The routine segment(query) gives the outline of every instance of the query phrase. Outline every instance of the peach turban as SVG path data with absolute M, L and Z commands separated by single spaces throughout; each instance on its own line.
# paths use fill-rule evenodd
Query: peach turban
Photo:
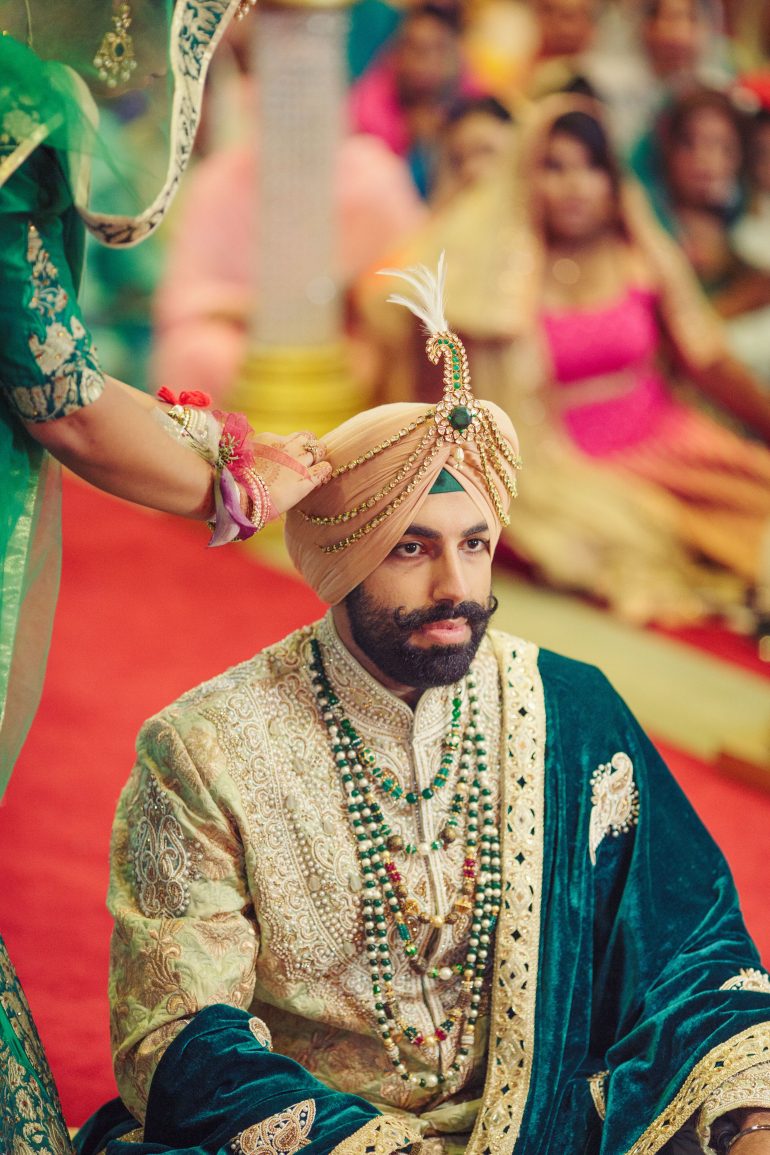
M 380 406 L 358 414 L 324 437 L 328 460 L 335 469 L 363 456 L 365 462 L 318 487 L 286 516 L 285 537 L 290 557 L 305 579 L 323 601 L 335 605 L 379 566 L 402 536 L 429 493 L 441 470 L 445 468 L 474 501 L 489 526 L 493 550 L 502 529 L 481 468 L 479 455 L 473 441 L 463 442 L 464 460 L 458 469 L 452 444 L 443 441 L 422 478 L 406 499 L 366 534 L 339 551 L 326 553 L 323 548 L 341 541 L 379 513 L 388 502 L 382 500 L 363 513 L 338 525 L 315 525 L 304 517 L 302 513 L 317 517 L 337 516 L 375 497 L 398 473 L 430 428 L 430 422 L 413 425 L 432 408 L 425 403 L 399 403 Z M 518 441 L 512 424 L 505 412 L 491 402 L 475 401 L 489 411 L 514 456 L 518 454 Z M 416 475 L 423 454 L 389 496 L 396 497 Z M 508 508 L 509 496 L 503 482 L 491 471 L 503 510 Z M 405 429 L 407 434 L 383 451 L 367 458 L 366 454 Z M 514 470 L 502 463 L 512 476 Z

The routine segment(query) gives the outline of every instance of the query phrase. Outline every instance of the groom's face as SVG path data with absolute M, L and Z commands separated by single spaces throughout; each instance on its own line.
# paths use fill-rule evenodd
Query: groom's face
M 452 683 L 465 676 L 481 641 L 491 614 L 491 552 L 489 527 L 484 516 L 465 492 L 429 495 L 396 546 L 378 568 L 344 600 L 353 638 L 362 651 L 388 677 L 416 689 Z

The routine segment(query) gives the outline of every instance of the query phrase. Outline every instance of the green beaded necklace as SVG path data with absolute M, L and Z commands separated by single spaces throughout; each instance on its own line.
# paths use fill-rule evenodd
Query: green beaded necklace
M 427 1088 L 448 1081 L 445 1075 L 410 1076 L 397 1048 L 399 1031 L 414 1047 L 435 1046 L 446 1039 L 464 1018 L 456 1059 L 450 1066 L 450 1078 L 456 1079 L 467 1061 L 472 1047 L 487 962 L 501 899 L 500 844 L 487 776 L 485 739 L 476 726 L 480 713 L 473 678 L 467 675 L 472 718 L 462 745 L 459 785 L 466 781 L 474 745 L 477 771 L 468 794 L 466 847 L 461 894 L 474 897 L 464 901 L 473 908 L 468 949 L 464 964 L 419 969 L 431 979 L 449 980 L 453 974 L 462 975 L 461 999 L 431 1036 L 424 1037 L 417 1028 L 405 1024 L 392 987 L 393 969 L 389 951 L 387 917 L 391 916 L 406 956 L 414 963 L 417 952 L 408 923 L 416 915 L 390 853 L 407 847 L 395 845 L 376 798 L 374 773 L 367 774 L 363 743 L 346 717 L 326 673 L 319 641 L 311 639 L 313 683 L 321 713 L 330 735 L 332 751 L 349 797 L 348 809 L 363 875 L 364 891 L 362 913 L 378 1028 L 393 1066 L 402 1079 Z M 464 791 L 458 789 L 452 804 L 453 835 L 432 845 L 436 850 L 455 840 Z M 453 719 L 459 729 L 458 695 L 453 701 Z M 483 798 L 481 833 L 478 828 L 479 798 Z

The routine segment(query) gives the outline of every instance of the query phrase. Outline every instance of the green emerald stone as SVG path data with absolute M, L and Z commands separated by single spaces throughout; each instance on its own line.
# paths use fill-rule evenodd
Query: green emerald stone
M 448 416 L 450 425 L 456 430 L 460 431 L 468 428 L 472 422 L 472 412 L 465 406 L 455 406 L 450 412 Z

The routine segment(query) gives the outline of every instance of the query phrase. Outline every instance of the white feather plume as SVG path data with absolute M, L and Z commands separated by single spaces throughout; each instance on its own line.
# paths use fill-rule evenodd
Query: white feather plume
M 423 322 L 430 335 L 447 331 L 447 323 L 444 315 L 446 274 L 445 253 L 441 253 L 436 274 L 423 265 L 416 265 L 403 269 L 386 268 L 378 271 L 380 275 L 396 276 L 406 281 L 414 289 L 414 296 L 394 294 L 388 297 L 388 302 L 405 306 Z

